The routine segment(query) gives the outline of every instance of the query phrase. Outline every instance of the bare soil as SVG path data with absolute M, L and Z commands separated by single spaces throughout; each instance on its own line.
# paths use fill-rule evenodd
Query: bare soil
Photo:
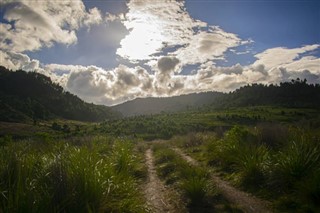
M 242 210 L 245 212 L 252 213 L 269 213 L 273 212 L 270 207 L 271 203 L 267 201 L 259 199 L 248 193 L 239 190 L 230 185 L 229 183 L 223 180 L 219 177 L 213 174 L 211 176 L 217 188 L 226 199 L 237 206 Z M 177 148 L 173 148 L 176 152 L 191 165 L 195 166 L 199 166 L 201 164 L 195 160 L 181 151 L 181 150 Z

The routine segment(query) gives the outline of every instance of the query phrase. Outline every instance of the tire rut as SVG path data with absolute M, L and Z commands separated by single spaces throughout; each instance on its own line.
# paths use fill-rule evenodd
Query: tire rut
M 248 193 L 239 190 L 230 185 L 229 183 L 223 180 L 217 176 L 213 174 L 211 174 L 211 176 L 216 185 L 217 189 L 220 190 L 221 194 L 230 202 L 236 205 L 240 208 L 245 212 L 252 213 L 269 213 L 273 212 L 270 207 L 271 203 L 267 201 L 259 199 Z M 178 154 L 191 165 L 194 166 L 200 166 L 199 162 L 184 153 L 184 152 L 177 148 L 173 148 L 174 151 Z
M 151 149 L 147 149 L 145 155 L 147 168 L 148 170 L 148 181 L 145 187 L 145 194 L 148 204 L 152 209 L 152 212 L 157 213 L 169 212 L 176 213 L 180 212 L 182 211 L 178 211 L 177 207 L 174 202 L 173 204 L 174 199 L 169 200 L 170 196 L 171 197 L 169 189 L 167 189 L 163 183 L 158 177 L 156 173 L 156 169 L 154 164 L 153 153 Z

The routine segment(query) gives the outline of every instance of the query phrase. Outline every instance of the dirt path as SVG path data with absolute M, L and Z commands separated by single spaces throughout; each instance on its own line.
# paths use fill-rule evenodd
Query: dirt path
M 157 175 L 153 160 L 153 154 L 151 149 L 148 149 L 145 154 L 147 167 L 148 169 L 148 181 L 145 188 L 145 193 L 149 206 L 151 206 L 152 210 L 152 212 L 157 213 L 170 212 L 174 213 L 181 212 L 177 207 L 177 203 L 172 203 L 176 201 L 176 199 L 169 199 L 173 196 L 169 189 L 167 189 Z
M 212 174 L 212 178 L 216 185 L 217 189 L 219 189 L 221 193 L 229 202 L 233 203 L 243 210 L 244 212 L 253 213 L 269 213 L 273 212 L 270 208 L 270 203 L 257 198 L 245 192 L 239 190 L 230 185 L 229 183 L 223 180 L 217 176 Z M 195 160 L 181 151 L 181 150 L 177 148 L 173 148 L 177 153 L 191 165 L 195 166 L 199 166 L 200 164 Z

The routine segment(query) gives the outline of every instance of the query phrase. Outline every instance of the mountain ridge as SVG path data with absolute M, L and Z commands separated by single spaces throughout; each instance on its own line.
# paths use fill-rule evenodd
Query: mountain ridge
M 21 70 L 15 71 L 11 71 L 0 65 L 0 121 L 15 122 L 24 122 L 42 120 L 47 120 L 55 118 L 59 118 L 83 121 L 102 121 L 107 119 L 111 119 L 119 117 L 119 113 L 115 112 L 109 107 L 101 105 L 96 105 L 85 102 L 78 97 L 64 90 L 60 85 L 52 82 L 50 78 L 42 74 L 34 72 L 26 72 Z
M 320 84 L 308 84 L 306 80 L 297 79 L 287 82 L 282 82 L 278 85 L 270 84 L 271 85 L 257 84 L 246 85 L 228 93 L 214 92 L 215 91 L 209 92 L 195 93 L 171 97 L 158 97 L 138 98 L 118 105 L 112 106 L 112 109 L 117 110 L 127 117 L 139 115 L 145 115 L 158 114 L 162 112 L 174 112 L 190 110 L 213 110 L 221 108 L 254 106 L 272 106 L 310 108 L 320 108 Z
M 166 97 L 157 97 L 137 98 L 133 100 L 128 101 L 118 105 L 112 106 L 111 108 L 120 112 L 125 116 L 148 115 L 154 114 L 158 114 L 162 112 L 176 112 L 190 109 L 204 106 L 212 103 L 216 98 L 220 97 L 224 93 L 217 92 L 211 91 L 213 92 L 206 92 L 186 94 L 178 96 Z

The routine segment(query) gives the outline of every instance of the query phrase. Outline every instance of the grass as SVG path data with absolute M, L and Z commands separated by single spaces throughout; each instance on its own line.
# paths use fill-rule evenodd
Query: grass
M 186 111 L 178 113 L 165 113 L 154 115 L 146 115 L 130 117 L 106 122 L 101 123 L 97 127 L 97 131 L 117 136 L 128 136 L 128 135 L 146 140 L 163 139 L 169 139 L 176 135 L 184 135 L 190 132 L 217 131 L 217 134 L 220 127 L 223 133 L 223 131 L 230 128 L 235 125 L 257 126 L 258 124 L 265 123 L 267 124 L 275 122 L 280 122 L 289 124 L 296 123 L 301 126 L 319 126 L 319 109 L 314 109 L 273 107 L 265 106 L 257 106 L 253 107 L 242 107 L 222 109 Z
M 120 212 L 145 212 L 146 210 L 143 197 L 139 189 L 139 178 L 135 175 L 140 168 L 133 150 L 133 144 L 131 141 L 101 137 L 93 137 L 88 141 L 80 143 L 75 140 L 70 142 L 66 141 L 55 141 L 49 138 L 45 143 L 45 147 L 40 141 L 28 141 L 16 142 L 0 147 L 0 202 L 1 212 Z
M 187 201 L 186 204 L 189 212 L 210 212 L 214 211 L 221 212 L 240 212 L 231 205 L 224 199 L 221 196 L 216 190 L 207 170 L 203 168 L 191 166 L 173 151 L 164 144 L 154 144 L 153 149 L 155 154 L 157 170 L 160 177 L 165 180 L 166 184 L 167 184 L 181 192 L 181 196 Z
M 54 131 L 51 127 L 53 122 L 41 123 L 36 125 L 0 123 L 0 212 L 41 212 L 49 210 L 53 212 L 67 211 L 88 212 L 104 211 L 111 212 L 144 212 L 145 208 L 139 185 L 146 177 L 146 170 L 143 165 L 146 146 L 142 143 L 132 143 L 140 138 L 151 140 L 157 138 L 171 139 L 171 143 L 182 148 L 199 161 L 204 162 L 243 189 L 269 199 L 273 199 L 280 210 L 294 212 L 319 212 L 320 183 L 320 151 L 319 110 L 275 107 L 248 107 L 209 111 L 191 111 L 172 114 L 162 114 L 151 116 L 141 116 L 111 121 L 99 124 L 77 123 L 68 123 L 71 132 Z M 200 168 L 192 168 L 166 147 L 159 145 L 154 147 L 159 175 L 170 185 L 178 189 L 188 201 L 190 211 L 193 207 L 211 205 L 219 200 L 215 191 L 207 177 L 207 172 Z M 93 134 L 105 134 L 122 137 L 117 139 L 105 136 L 93 137 Z M 56 121 L 62 127 L 65 121 Z M 2 136 L 8 133 L 13 136 Z M 217 201 L 211 203 L 211 198 Z
M 255 128 L 236 126 L 226 132 L 222 138 L 206 133 L 197 133 L 197 141 L 202 138 L 201 143 L 189 143 L 193 137 L 185 136 L 180 136 L 172 139 L 172 143 L 177 144 L 191 155 L 197 159 L 205 160 L 209 166 L 219 172 L 226 178 L 242 189 L 263 197 L 267 199 L 273 200 L 274 204 L 280 211 L 293 212 L 318 212 L 320 208 L 319 204 L 320 192 L 319 182 L 320 172 L 320 148 L 319 144 L 320 138 L 313 129 L 305 129 L 289 126 L 282 126 L 278 124 L 268 125 L 260 125 Z

